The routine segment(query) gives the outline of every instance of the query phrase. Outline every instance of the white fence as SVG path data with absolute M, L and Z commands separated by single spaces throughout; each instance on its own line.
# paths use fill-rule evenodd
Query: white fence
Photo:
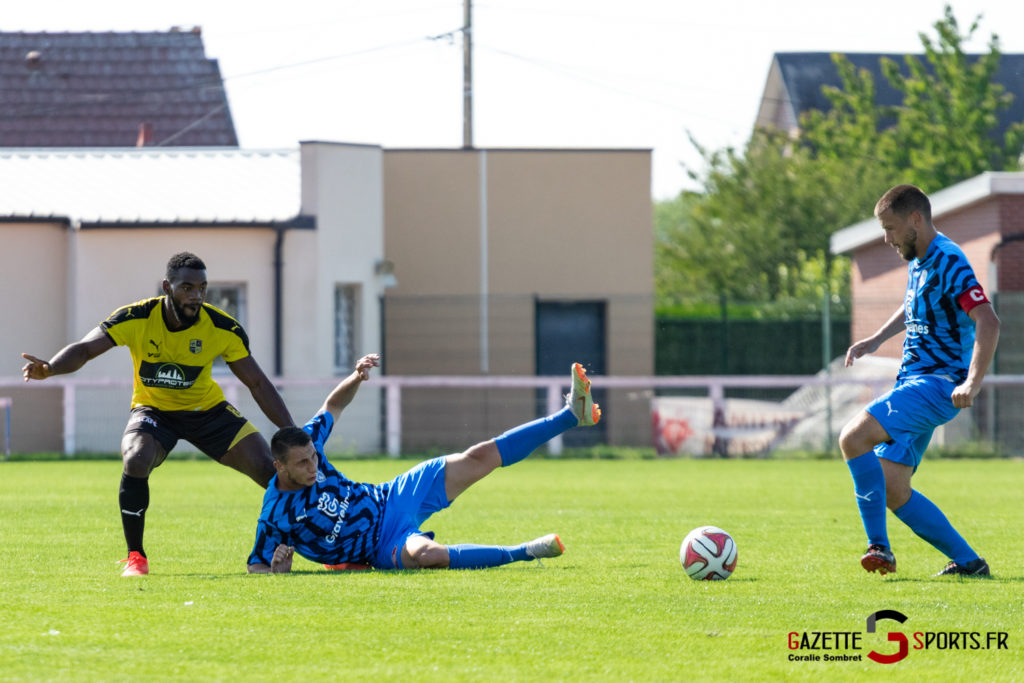
M 704 401 L 711 440 L 694 450 L 675 450 L 696 455 L 748 455 L 780 447 L 826 450 L 835 449 L 835 436 L 844 423 L 869 400 L 890 388 L 892 377 L 820 375 L 757 376 L 593 377 L 593 388 L 614 391 L 636 403 L 629 419 L 655 418 L 667 395 L 684 393 L 691 397 L 682 402 Z M 364 453 L 383 452 L 398 457 L 405 439 L 425 420 L 412 413 L 418 404 L 403 403 L 403 391 L 439 390 L 435 410 L 453 412 L 466 408 L 451 397 L 484 390 L 518 395 L 520 413 L 546 414 L 561 408 L 568 385 L 568 377 L 496 376 L 378 376 L 366 383 L 340 420 L 328 449 Z M 18 444 L 20 429 L 27 421 L 54 418 L 19 414 L 18 403 L 2 400 L 8 389 L 62 391 L 62 451 L 67 455 L 89 451 L 115 452 L 126 420 L 131 384 L 126 379 L 97 379 L 68 376 L 24 384 L 21 378 L 0 378 L 0 406 L 14 426 L 5 446 L 18 451 L 38 450 Z M 988 377 L 975 408 L 964 413 L 932 441 L 938 445 L 951 445 L 973 440 L 1003 444 L 1003 453 L 1018 455 L 1023 452 L 1021 422 L 1024 375 L 997 375 Z M 339 379 L 319 380 L 274 380 L 297 421 L 311 416 Z M 228 398 L 267 435 L 275 429 L 263 417 L 246 389 L 232 375 L 217 378 Z M 740 390 L 794 390 L 783 400 L 774 402 L 787 413 L 784 429 L 765 409 L 766 402 L 729 398 Z M 636 424 L 628 443 L 620 439 L 617 445 L 648 447 L 656 444 L 665 452 L 655 429 Z M 562 453 L 561 437 L 549 443 L 548 452 Z M 622 418 L 611 411 L 605 413 L 608 423 Z M 512 399 L 496 403 L 513 406 Z M 722 420 L 714 419 L 728 413 L 733 416 Z

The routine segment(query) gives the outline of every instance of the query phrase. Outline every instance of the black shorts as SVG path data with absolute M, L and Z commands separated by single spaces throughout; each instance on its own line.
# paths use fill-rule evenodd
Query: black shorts
M 179 439 L 184 439 L 194 445 L 207 456 L 219 462 L 231 447 L 247 435 L 259 432 L 234 406 L 225 401 L 206 411 L 164 411 L 148 406 L 139 406 L 133 409 L 124 433 L 143 432 L 153 435 L 168 454 L 173 449 Z

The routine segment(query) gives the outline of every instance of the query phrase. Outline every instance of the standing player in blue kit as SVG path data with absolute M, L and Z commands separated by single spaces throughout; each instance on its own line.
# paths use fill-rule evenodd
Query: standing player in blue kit
M 961 249 L 932 225 L 930 200 L 920 189 L 911 185 L 899 185 L 886 192 L 875 206 L 875 214 L 884 231 L 885 243 L 894 247 L 909 264 L 905 302 L 875 334 L 850 346 L 846 356 L 847 367 L 864 354 L 875 352 L 886 339 L 906 330 L 901 364 L 894 389 L 875 400 L 845 426 L 838 441 L 853 478 L 856 497 L 869 545 L 860 562 L 866 571 L 896 572 L 896 560 L 889 543 L 886 525 L 886 507 L 917 534 L 950 559 L 938 575 L 989 576 L 989 566 L 960 535 L 937 506 L 910 485 L 935 428 L 952 420 L 962 408 L 970 407 L 979 392 L 998 343 L 1000 322 Z

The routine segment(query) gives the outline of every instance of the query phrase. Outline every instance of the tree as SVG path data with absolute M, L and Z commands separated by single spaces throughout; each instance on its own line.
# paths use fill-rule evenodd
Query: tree
M 670 305 L 692 296 L 711 293 L 750 301 L 773 302 L 813 296 L 838 283 L 827 243 L 833 231 L 868 217 L 876 199 L 890 186 L 909 181 L 931 193 L 987 170 L 1017 170 L 1024 134 L 1024 124 L 1011 125 L 1002 141 L 995 139 L 998 113 L 1009 106 L 1012 96 L 993 80 L 1000 57 L 998 36 L 992 34 L 986 55 L 966 56 L 962 46 L 977 30 L 980 16 L 963 35 L 948 5 L 941 20 L 935 23 L 936 39 L 920 33 L 925 58 L 906 57 L 906 74 L 890 59 L 881 64 L 883 75 L 902 95 L 902 103 L 894 108 L 877 105 L 875 81 L 868 70 L 859 71 L 841 55 L 833 55 L 843 86 L 824 90 L 832 108 L 827 112 L 812 111 L 801 117 L 801 133 L 797 140 L 777 131 L 756 130 L 743 149 L 706 150 L 694 141 L 704 160 L 705 171 L 690 175 L 702 185 L 702 192 L 689 194 L 655 208 L 658 305 Z
M 741 154 L 732 148 L 713 152 L 701 149 L 707 169 L 701 180 L 705 193 L 680 196 L 676 201 L 659 205 L 655 213 L 658 305 L 670 306 L 696 295 L 712 295 L 747 301 L 771 302 L 810 294 L 804 267 L 810 263 L 819 264 L 809 272 L 821 273 L 815 304 L 820 303 L 825 282 L 832 270 L 828 252 L 829 226 L 849 224 L 862 214 L 864 202 L 848 188 L 858 186 L 857 170 L 839 163 L 817 162 L 806 146 L 795 145 L 780 132 L 757 130 Z M 848 285 L 835 282 L 836 287 L 848 289 Z M 872 186 L 865 192 L 876 193 L 877 188 Z
M 993 80 L 998 69 L 1000 55 L 998 35 L 991 34 L 987 52 L 974 59 L 963 52 L 963 43 L 972 37 L 979 25 L 980 15 L 971 25 L 966 34 L 962 36 L 951 8 L 947 4 L 944 19 L 933 24 L 939 37 L 936 44 L 924 33 L 919 36 L 924 47 L 926 64 L 912 55 L 904 58 L 910 75 L 905 77 L 895 62 L 884 60 L 882 66 L 885 77 L 904 95 L 894 133 L 899 152 L 898 165 L 911 172 L 911 182 L 933 192 L 985 171 L 1017 170 L 1024 136 L 1024 125 L 1019 122 L 1012 124 L 1000 142 L 993 133 L 998 124 L 998 112 L 1009 107 L 1014 96 Z

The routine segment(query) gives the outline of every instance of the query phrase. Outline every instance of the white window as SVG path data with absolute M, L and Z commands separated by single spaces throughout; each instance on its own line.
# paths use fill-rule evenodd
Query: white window
M 246 283 L 208 283 L 205 302 L 225 312 L 237 320 L 246 329 Z M 221 356 L 214 360 L 212 371 L 218 374 L 229 373 L 227 365 Z
M 245 329 L 246 326 L 246 287 L 244 283 L 212 283 L 208 285 L 205 301 L 235 318 Z
M 354 284 L 338 284 L 335 289 L 334 306 L 334 363 L 336 375 L 343 376 L 348 375 L 353 369 L 359 353 L 359 303 L 361 291 L 360 285 Z

